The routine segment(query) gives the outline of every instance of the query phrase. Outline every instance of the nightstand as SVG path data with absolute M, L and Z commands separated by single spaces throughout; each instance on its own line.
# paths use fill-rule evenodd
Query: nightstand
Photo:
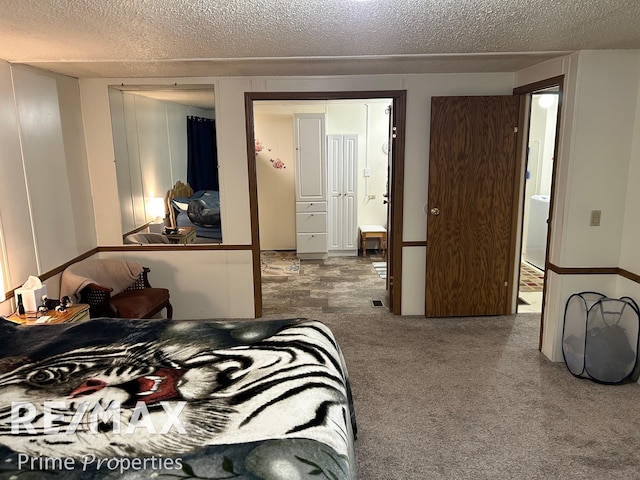
M 50 317 L 50 320 L 46 321 L 37 322 L 36 314 L 32 313 L 24 315 L 20 315 L 15 313 L 5 318 L 15 323 L 26 325 L 72 323 L 81 322 L 89 319 L 89 305 L 85 304 L 70 305 L 65 312 L 60 312 L 53 310 L 48 311 L 44 316 Z
M 177 233 L 171 234 L 165 233 L 165 236 L 173 243 L 188 244 L 195 243 L 196 239 L 196 231 L 195 227 L 178 227 Z

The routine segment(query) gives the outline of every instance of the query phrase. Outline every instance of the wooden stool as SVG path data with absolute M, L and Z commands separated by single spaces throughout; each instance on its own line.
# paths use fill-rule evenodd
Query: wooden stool
M 364 257 L 366 257 L 366 240 L 369 238 L 374 238 L 378 239 L 379 247 L 384 255 L 386 251 L 387 241 L 387 235 L 386 228 L 380 225 L 362 225 L 359 227 L 360 231 L 361 245 Z

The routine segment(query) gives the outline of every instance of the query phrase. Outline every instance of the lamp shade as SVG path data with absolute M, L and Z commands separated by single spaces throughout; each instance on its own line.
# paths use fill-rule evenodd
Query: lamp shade
M 150 197 L 147 202 L 147 214 L 148 218 L 160 218 L 164 217 L 165 213 L 164 199 L 161 197 Z

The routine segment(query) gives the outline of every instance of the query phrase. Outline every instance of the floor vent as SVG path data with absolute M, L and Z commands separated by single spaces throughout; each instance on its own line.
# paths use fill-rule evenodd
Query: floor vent
M 384 307 L 384 304 L 382 300 L 372 300 L 371 302 L 373 307 Z

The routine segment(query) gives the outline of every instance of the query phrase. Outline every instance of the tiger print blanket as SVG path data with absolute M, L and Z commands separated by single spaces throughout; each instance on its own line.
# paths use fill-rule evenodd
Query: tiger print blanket
M 299 478 L 355 479 L 354 442 L 355 422 L 347 374 L 341 352 L 330 330 L 320 322 L 303 319 L 225 322 L 204 320 L 181 321 L 155 320 L 96 319 L 76 324 L 18 326 L 5 320 L 0 321 L 0 478 L 40 479 L 45 478 L 83 479 L 122 478 L 292 479 Z

